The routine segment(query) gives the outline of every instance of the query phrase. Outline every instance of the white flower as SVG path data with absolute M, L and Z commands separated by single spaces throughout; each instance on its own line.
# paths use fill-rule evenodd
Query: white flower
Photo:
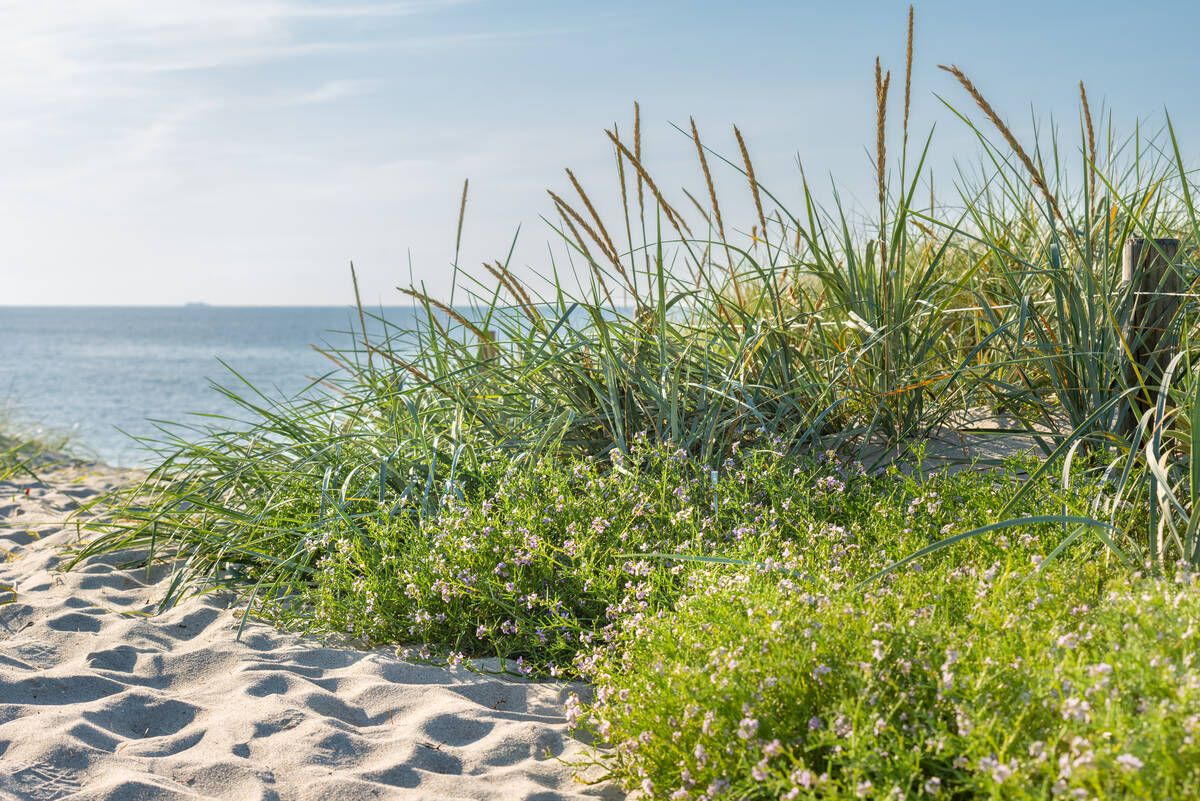
M 793 782 L 797 785 L 806 789 L 810 788 L 816 783 L 817 779 L 816 775 L 807 769 L 803 769 L 793 772 L 791 777 Z
M 742 739 L 750 739 L 757 732 L 759 725 L 758 720 L 747 717 L 741 720 L 737 734 Z
M 566 716 L 568 728 L 573 729 L 578 728 L 583 711 L 579 696 L 572 691 L 568 696 L 564 705 L 565 716 Z
M 1070 697 L 1064 701 L 1061 710 L 1061 714 L 1064 721 L 1071 720 L 1085 722 L 1090 719 L 1090 705 L 1086 700 L 1074 697 Z
M 935 776 L 926 781 L 923 786 L 924 792 L 928 795 L 935 796 L 939 794 L 941 789 L 941 779 Z
M 1131 754 L 1126 753 L 1116 757 L 1116 762 L 1126 769 L 1133 771 L 1141 769 L 1144 764 L 1139 758 Z

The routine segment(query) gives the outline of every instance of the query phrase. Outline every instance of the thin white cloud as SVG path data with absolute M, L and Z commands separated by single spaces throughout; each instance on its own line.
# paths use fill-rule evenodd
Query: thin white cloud
M 154 72 L 243 65 L 361 46 L 364 42 L 330 39 L 302 25 L 307 20 L 345 20 L 359 23 L 375 18 L 429 15 L 462 5 L 470 0 L 419 0 L 373 3 L 301 2 L 277 0 L 92 0 L 81 4 L 59 0 L 0 0 L 0 91 L 43 93 L 48 89 L 66 89 L 103 71 Z
M 332 102 L 350 97 L 359 96 L 368 93 L 369 82 L 361 80 L 333 80 L 325 82 L 310 90 L 292 94 L 284 100 L 284 105 L 315 105 Z
M 435 18 L 470 0 L 400 2 L 264 0 L 41 0 L 35 3 L 0 0 L 0 101 L 7 111 L 0 123 L 0 149 L 21 155 L 0 176 L 0 264 L 28 264 L 39 279 L 21 298 L 100 299 L 198 296 L 197 281 L 223 287 L 224 298 L 268 298 L 267 275 L 288 273 L 289 297 L 270 295 L 271 302 L 299 302 L 339 290 L 343 277 L 329 278 L 326 268 L 348 255 L 377 266 L 380 296 L 398 281 L 383 266 L 404 260 L 398 243 L 415 244 L 418 263 L 442 265 L 442 243 L 452 238 L 462 177 L 478 178 L 482 226 L 512 201 L 504 192 L 490 207 L 482 201 L 489 171 L 508 168 L 499 148 L 483 147 L 477 139 L 429 133 L 395 110 L 399 103 L 368 104 L 360 98 L 375 92 L 404 97 L 404 65 L 424 65 L 439 53 L 521 42 L 555 32 L 462 25 L 459 17 Z M 345 100 L 346 119 L 370 123 L 339 128 L 322 106 Z M 504 241 L 512 233 L 506 216 L 495 239 Z M 545 142 L 531 150 L 547 156 Z M 177 267 L 162 271 L 164 259 Z

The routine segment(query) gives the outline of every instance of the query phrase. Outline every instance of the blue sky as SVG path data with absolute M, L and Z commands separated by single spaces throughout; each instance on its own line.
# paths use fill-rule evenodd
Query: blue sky
M 602 132 L 615 121 L 628 130 L 634 99 L 641 102 L 647 161 L 664 185 L 697 184 L 693 149 L 671 126 L 694 115 L 709 145 L 736 154 L 731 125 L 737 122 L 748 141 L 761 180 L 790 200 L 799 198 L 798 156 L 811 176 L 834 176 L 850 201 L 870 198 L 874 56 L 894 71 L 891 122 L 898 122 L 906 2 L 497 2 L 493 0 L 192 0 L 5 1 L 0 9 L 0 304 L 340 304 L 352 301 L 347 263 L 356 262 L 367 303 L 393 302 L 410 273 L 437 295 L 447 293 L 461 181 L 472 180 L 461 264 L 503 257 L 516 227 L 523 226 L 515 265 L 527 273 L 547 266 L 547 186 L 562 192 L 568 165 L 607 209 L 617 197 L 611 150 Z M 1138 119 L 1156 125 L 1169 106 L 1188 157 L 1200 142 L 1200 114 L 1194 101 L 1200 61 L 1193 39 L 1200 14 L 1188 3 L 939 2 L 918 2 L 912 127 L 921 135 L 936 123 L 934 173 L 950 183 L 954 158 L 970 163 L 978 148 L 934 94 L 969 109 L 970 103 L 938 63 L 958 63 L 1021 135 L 1031 132 L 1031 116 L 1076 125 L 1078 80 L 1086 80 L 1094 107 L 1111 107 L 1118 130 L 1129 131 Z M 745 191 L 735 174 L 717 175 L 723 195 Z

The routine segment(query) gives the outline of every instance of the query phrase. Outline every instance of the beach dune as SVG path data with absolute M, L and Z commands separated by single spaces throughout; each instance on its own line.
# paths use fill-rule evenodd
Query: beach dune
M 16 588 L 15 600 L 0 607 L 0 799 L 230 799 L 534 799 L 621 798 L 616 787 L 576 782 L 569 767 L 542 755 L 577 758 L 584 746 L 568 735 L 561 704 L 572 685 L 537 683 L 404 662 L 387 652 L 327 646 L 250 621 L 236 640 L 238 621 L 227 594 L 196 597 L 159 616 L 150 616 L 170 577 L 165 569 L 122 571 L 127 554 L 96 560 L 63 574 L 61 547 L 76 541 L 80 533 L 60 521 L 83 501 L 120 481 L 120 474 L 98 465 L 62 465 L 34 478 L 0 481 L 0 584 Z

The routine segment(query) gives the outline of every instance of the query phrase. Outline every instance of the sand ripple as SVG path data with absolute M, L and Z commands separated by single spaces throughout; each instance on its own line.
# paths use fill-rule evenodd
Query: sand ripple
M 70 573 L 58 573 L 58 549 L 78 535 L 57 522 L 88 497 L 112 485 L 120 476 L 104 468 L 73 466 L 34 479 L 0 482 L 0 560 L 0 584 L 17 586 L 17 601 L 0 607 L 0 798 L 40 801 L 208 799 L 287 801 L 294 799 L 617 799 L 622 795 L 612 786 L 587 786 L 571 780 L 570 770 L 540 754 L 578 756 L 583 746 L 568 736 L 560 709 L 569 685 L 526 683 L 459 670 L 407 664 L 383 652 L 327 647 L 252 622 L 235 642 L 237 622 L 225 598 L 210 596 L 191 600 L 158 617 L 145 617 L 165 589 L 163 571 L 121 571 L 112 565 L 128 557 L 93 563 Z

